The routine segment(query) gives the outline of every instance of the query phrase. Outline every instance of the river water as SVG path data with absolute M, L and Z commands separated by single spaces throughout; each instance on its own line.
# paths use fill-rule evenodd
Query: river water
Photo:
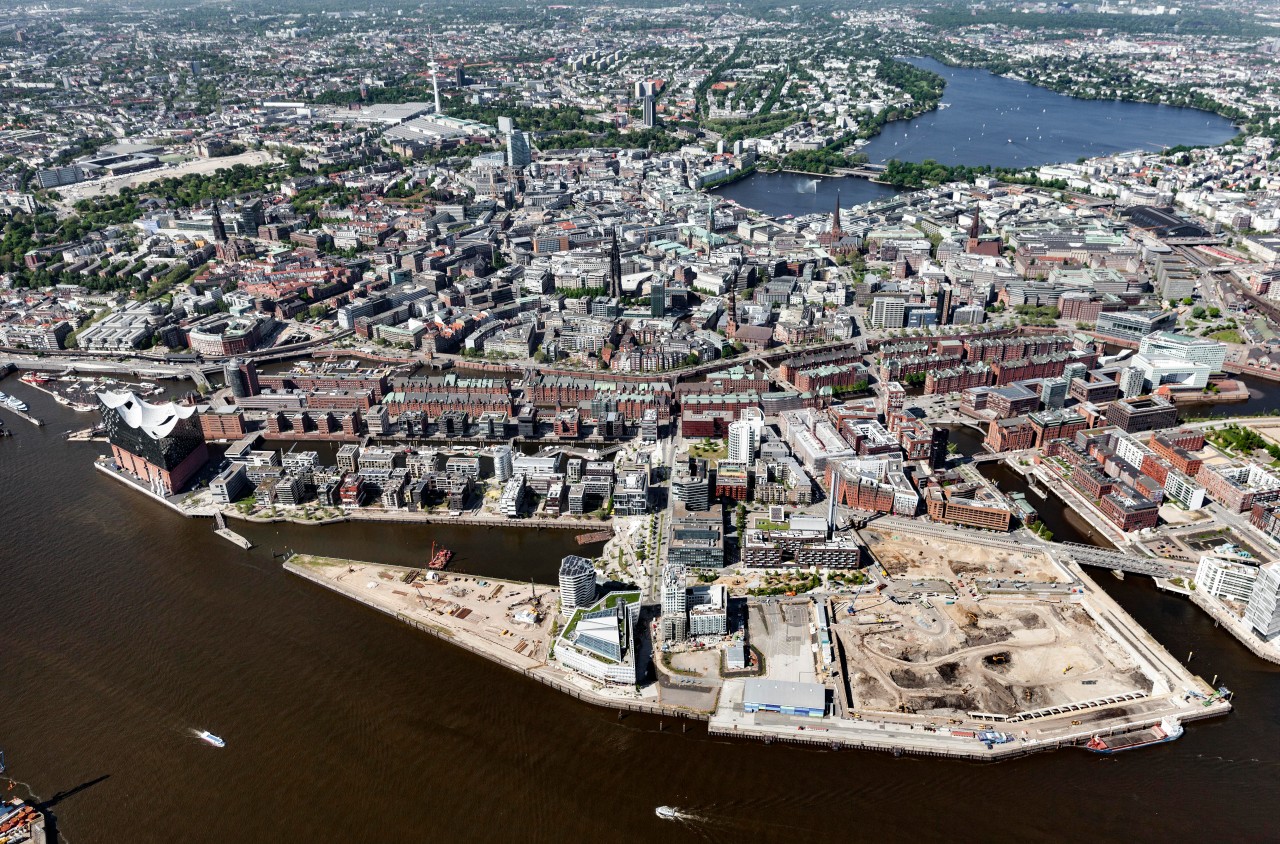
M 933 160 L 950 165 L 968 164 L 1007 167 L 1029 167 L 1133 150 L 1155 150 L 1180 145 L 1210 145 L 1224 143 L 1236 134 L 1230 121 L 1212 113 L 1145 103 L 1077 99 L 978 69 L 949 67 L 932 59 L 912 58 L 911 63 L 942 75 L 947 81 L 942 101 L 948 105 L 911 120 L 889 123 L 863 150 L 872 162 Z M 897 189 L 854 178 L 815 180 L 799 173 L 758 174 L 720 188 L 719 195 L 771 215 L 800 214 L 831 211 L 838 190 L 844 207 L 892 195 Z
M 1194 666 L 1207 677 L 1216 673 L 1237 692 L 1238 711 L 1228 718 L 1191 728 L 1171 745 L 1108 758 L 1069 750 L 998 765 L 901 758 L 862 752 L 828 752 L 709 738 L 700 727 L 688 729 L 587 706 L 285 573 L 271 553 L 286 547 L 388 562 L 421 562 L 432 536 L 456 549 L 460 569 L 498 576 L 550 579 L 561 555 L 573 549 L 572 532 L 442 529 L 354 524 L 320 528 L 270 525 L 243 527 L 257 547 L 247 553 L 214 536 L 209 521 L 183 519 L 90 468 L 98 444 L 65 444 L 60 434 L 87 421 L 10 377 L 4 385 L 50 423 L 40 431 L 8 415 L 16 435 L 0 442 L 0 496 L 5 520 L 0 737 L 12 774 L 53 805 L 59 828 L 74 842 L 377 841 L 636 841 L 789 841 L 857 832 L 860 839 L 1174 839 L 1212 819 L 1214 833 L 1233 841 L 1274 837 L 1273 796 L 1280 759 L 1280 671 L 1252 657 L 1189 603 L 1158 593 L 1140 578 L 1099 580 L 1174 653 L 1195 652 Z M 703 819 L 676 825 L 653 817 L 657 804 L 678 805 Z M 209 728 L 229 741 L 216 751 L 191 738 L 191 728 Z

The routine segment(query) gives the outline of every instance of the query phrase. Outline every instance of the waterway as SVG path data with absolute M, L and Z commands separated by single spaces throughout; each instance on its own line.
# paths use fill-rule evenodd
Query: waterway
M 1181 144 L 1208 145 L 1224 143 L 1236 134 L 1230 121 L 1210 112 L 1145 103 L 1076 99 L 979 69 L 949 67 L 929 58 L 911 58 L 911 63 L 942 75 L 947 82 L 942 101 L 949 105 L 911 120 L 890 123 L 862 149 L 872 162 L 933 160 L 950 165 L 968 164 L 1007 167 L 1031 167 L 1132 150 L 1156 150 Z M 801 215 L 832 210 L 838 190 L 844 207 L 893 195 L 897 189 L 854 178 L 816 180 L 801 173 L 760 173 L 719 189 L 719 195 L 771 215 Z
M 85 421 L 10 377 L 0 387 L 23 398 L 49 425 L 40 430 L 7 415 L 16 435 L 0 442 L 0 502 L 5 518 L 0 739 L 12 774 L 49 800 L 61 831 L 73 842 L 374 841 L 742 841 L 792 841 L 858 831 L 859 837 L 902 840 L 1178 839 L 1212 819 L 1214 834 L 1233 841 L 1274 838 L 1273 796 L 1280 751 L 1280 670 L 1255 659 L 1186 601 L 1158 593 L 1141 579 L 1099 581 L 1176 655 L 1195 651 L 1193 666 L 1207 678 L 1216 673 L 1237 692 L 1237 711 L 1227 719 L 1192 726 L 1179 742 L 1109 758 L 1069 750 L 996 765 L 904 758 L 864 752 L 828 752 L 707 737 L 703 729 L 594 709 L 284 573 L 271 552 L 287 547 L 392 562 L 420 561 L 434 535 L 458 550 L 460 567 L 487 575 L 549 580 L 572 532 L 468 531 L 361 524 L 316 528 L 269 525 L 243 528 L 258 547 L 247 553 L 214 536 L 209 521 L 185 520 L 89 467 L 101 444 L 65 444 L 61 434 Z M 676 805 L 701 818 L 681 825 L 655 819 L 653 808 Z M 211 749 L 189 735 L 192 728 L 210 729 L 229 741 L 225 750 Z

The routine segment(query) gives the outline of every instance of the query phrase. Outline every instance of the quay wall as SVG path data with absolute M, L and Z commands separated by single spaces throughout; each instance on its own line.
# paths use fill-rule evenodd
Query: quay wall
M 1191 601 L 1201 608 L 1258 657 L 1273 663 L 1280 663 L 1280 650 L 1256 639 L 1248 627 L 1229 613 L 1215 600 L 1197 591 L 1188 592 Z

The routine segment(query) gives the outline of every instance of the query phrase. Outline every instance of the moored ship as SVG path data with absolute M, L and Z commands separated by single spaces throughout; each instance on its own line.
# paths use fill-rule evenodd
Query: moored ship
M 1085 746 L 1088 751 L 1103 754 L 1109 754 L 1169 742 L 1182 736 L 1184 729 L 1176 718 L 1169 717 L 1162 720 L 1160 724 L 1141 730 L 1103 737 L 1093 736 Z

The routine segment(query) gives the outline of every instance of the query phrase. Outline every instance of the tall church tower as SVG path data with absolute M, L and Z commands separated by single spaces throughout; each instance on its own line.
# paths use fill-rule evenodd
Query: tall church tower
M 622 297 L 620 251 L 617 236 L 617 231 L 615 226 L 612 231 L 609 259 L 610 284 L 609 295 L 615 298 Z
M 222 219 L 218 202 L 215 200 L 213 204 L 212 223 L 212 229 L 215 242 L 220 243 L 224 243 L 228 240 L 224 223 Z

